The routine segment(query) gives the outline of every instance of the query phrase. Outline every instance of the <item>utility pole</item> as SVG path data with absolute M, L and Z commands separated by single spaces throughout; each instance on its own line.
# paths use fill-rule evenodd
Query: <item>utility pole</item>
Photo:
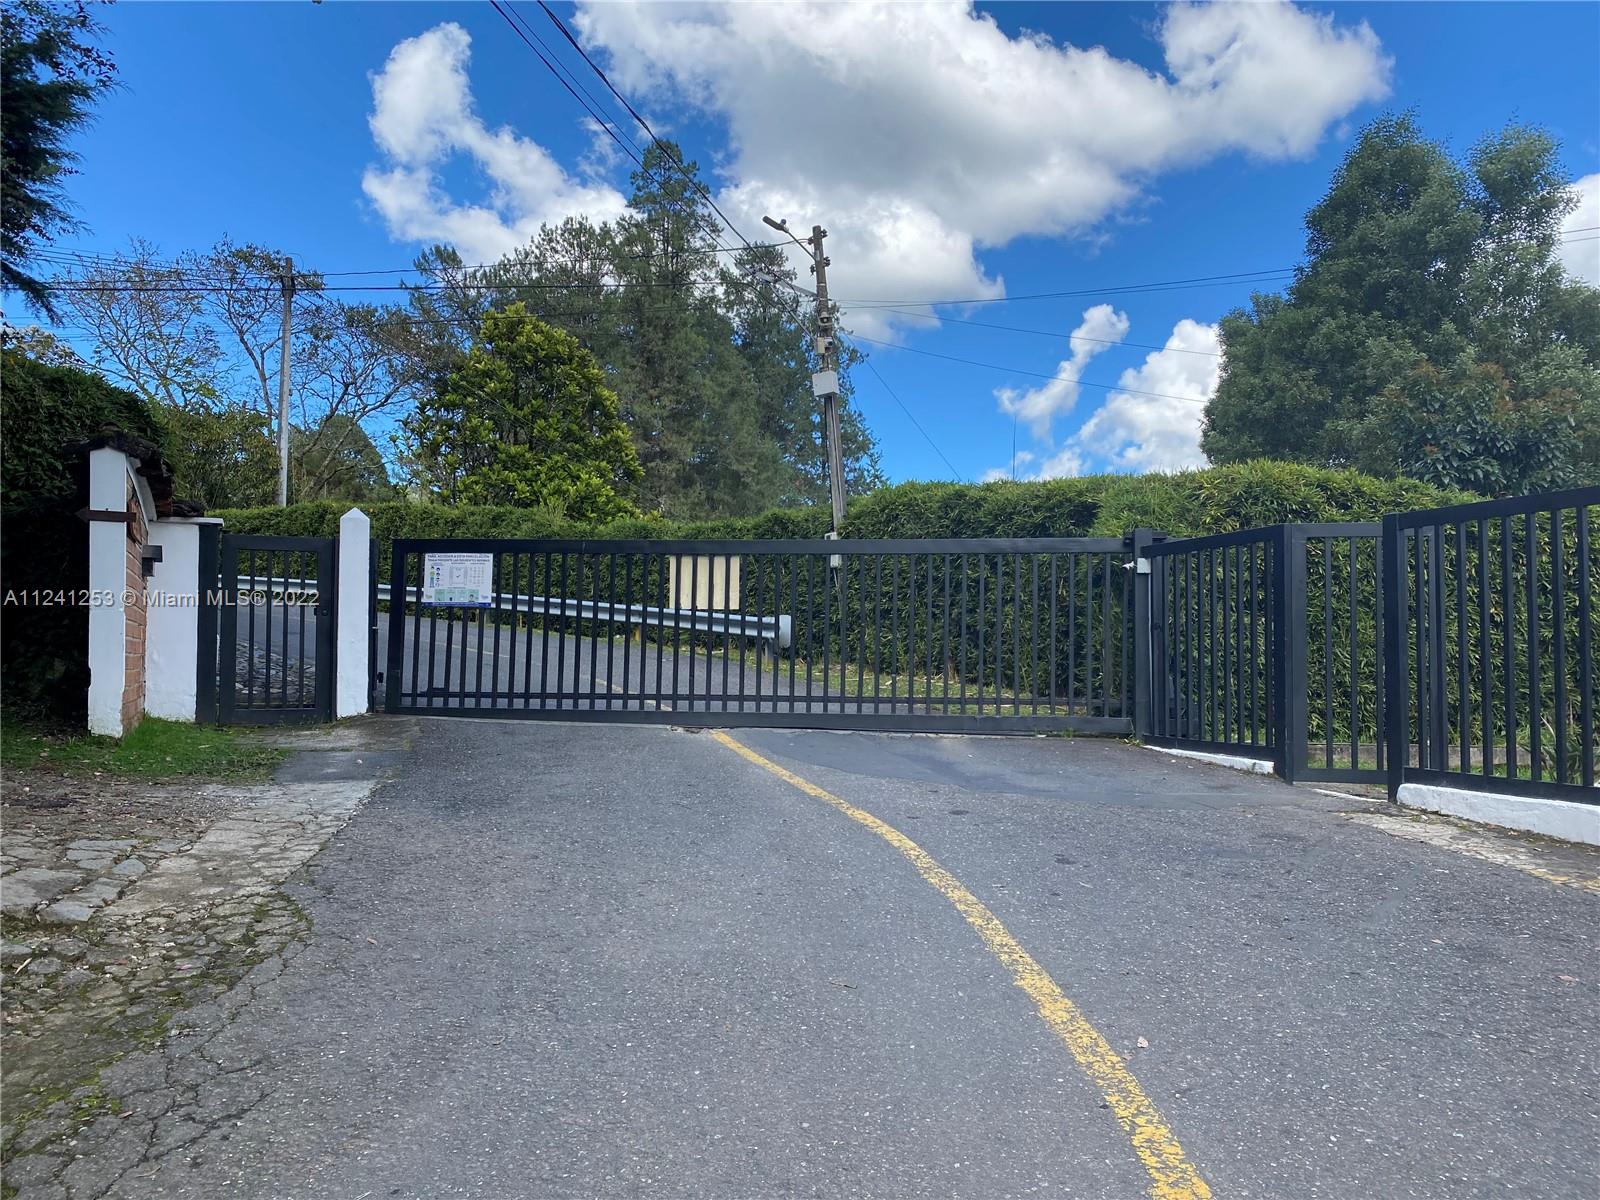
M 811 237 L 803 241 L 795 237 L 784 222 L 764 217 L 764 223 L 784 234 L 808 252 L 812 262 L 811 269 L 816 278 L 815 303 L 815 346 L 820 369 L 812 375 L 813 394 L 822 404 L 829 473 L 831 508 L 831 536 L 837 539 L 845 510 L 845 488 L 839 408 L 838 363 L 837 339 L 827 292 L 826 269 L 830 262 L 822 248 L 827 232 L 821 225 L 814 225 Z
M 279 506 L 287 506 L 290 444 L 289 431 L 291 338 L 292 310 L 295 287 L 295 278 L 292 257 L 285 262 L 285 272 L 281 278 L 282 298 L 282 320 L 278 412 L 278 446 L 279 466 L 277 500 Z

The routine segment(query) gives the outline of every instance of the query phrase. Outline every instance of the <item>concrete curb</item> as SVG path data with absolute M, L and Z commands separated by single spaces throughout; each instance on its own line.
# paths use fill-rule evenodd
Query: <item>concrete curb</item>
M 1247 757 L 1156 746 L 1144 746 L 1145 749 L 1172 756 L 1194 759 L 1229 768 L 1255 774 L 1271 775 L 1275 766 L 1271 760 L 1257 759 Z
M 1487 824 L 1539 834 L 1581 844 L 1600 846 L 1600 805 L 1463 790 L 1427 784 L 1407 783 L 1400 787 L 1397 799 L 1401 805 Z

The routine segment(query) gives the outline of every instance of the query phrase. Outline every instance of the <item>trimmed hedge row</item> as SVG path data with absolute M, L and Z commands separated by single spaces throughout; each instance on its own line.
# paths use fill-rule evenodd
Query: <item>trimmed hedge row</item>
M 1165 475 L 1086 477 L 1038 482 L 972 484 L 911 482 L 881 489 L 850 501 L 842 534 L 854 538 L 1116 536 L 1141 525 L 1185 537 L 1292 521 L 1376 520 L 1382 513 L 1457 503 L 1474 497 L 1411 480 L 1382 480 L 1356 473 L 1266 461 Z M 691 523 L 639 517 L 596 527 L 568 521 L 546 510 L 387 503 L 364 506 L 382 547 L 396 538 L 803 538 L 823 536 L 829 524 L 826 509 L 777 510 L 753 517 Z M 229 532 L 333 537 L 347 502 L 327 501 L 277 508 L 221 511 Z
M 64 455 L 63 444 L 114 428 L 154 442 L 164 441 L 159 419 L 141 399 L 84 370 L 46 365 L 10 349 L 0 352 L 0 425 L 5 440 L 0 465 L 0 577 L 13 598 L 40 593 L 75 595 L 88 584 L 88 527 L 73 514 L 86 500 L 84 458 Z M 86 609 L 72 604 L 11 603 L 5 608 L 3 652 L 0 656 L 0 695 L 8 717 L 39 716 L 75 723 L 84 719 L 88 678 Z

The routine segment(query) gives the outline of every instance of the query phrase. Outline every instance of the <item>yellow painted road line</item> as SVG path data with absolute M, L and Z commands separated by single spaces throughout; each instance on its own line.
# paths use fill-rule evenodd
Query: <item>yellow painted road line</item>
M 1600 875 L 1580 869 L 1569 869 L 1557 860 L 1557 867 L 1548 866 L 1540 859 L 1539 847 L 1526 845 L 1506 834 L 1497 834 L 1490 830 L 1477 830 L 1435 817 L 1424 823 L 1414 819 L 1377 813 L 1358 812 L 1345 814 L 1347 820 L 1385 831 L 1394 836 L 1431 845 L 1520 871 L 1553 884 L 1569 887 L 1600 896 Z
M 987 906 L 916 842 L 880 819 L 769 760 L 719 729 L 711 734 L 720 743 L 808 795 L 824 801 L 882 838 L 909 860 L 923 878 L 959 911 L 990 951 L 1007 968 L 1014 982 L 1033 1002 L 1041 1018 L 1065 1045 L 1079 1066 L 1099 1090 L 1131 1142 L 1151 1181 L 1148 1194 L 1154 1200 L 1207 1200 L 1213 1193 L 1187 1158 L 1170 1128 L 1121 1058 L 1037 961 L 1032 958 Z

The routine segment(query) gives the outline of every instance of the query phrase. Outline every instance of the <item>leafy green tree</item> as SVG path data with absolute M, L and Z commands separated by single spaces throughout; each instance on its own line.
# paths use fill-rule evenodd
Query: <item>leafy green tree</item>
M 93 104 L 116 83 L 113 58 L 92 43 L 100 28 L 84 2 L 63 6 L 40 0 L 11 0 L 0 9 L 0 175 L 6 182 L 0 194 L 0 287 L 20 292 L 34 310 L 54 320 L 57 314 L 47 283 L 36 275 L 32 265 L 40 245 L 77 226 L 68 206 L 63 180 L 76 172 L 77 156 L 67 147 L 70 136 L 89 122 Z
M 733 325 L 735 341 L 753 381 L 760 425 L 764 434 L 776 443 L 783 463 L 781 490 L 762 507 L 826 503 L 830 495 L 822 408 L 811 389 L 811 376 L 821 365 L 813 349 L 811 303 L 794 287 L 797 277 L 780 248 L 762 245 L 740 251 L 724 280 L 728 316 Z M 858 409 L 849 402 L 853 392 L 850 369 L 862 360 L 861 352 L 851 344 L 841 348 L 841 396 L 840 429 L 848 495 L 862 495 L 884 485 L 876 445 Z
M 277 474 L 277 450 L 267 418 L 258 411 L 246 408 L 187 408 L 158 402 L 154 404 L 167 431 L 166 446 L 181 495 L 201 502 L 209 509 L 270 504 L 275 498 Z
M 315 430 L 292 429 L 290 494 L 292 503 L 331 499 L 365 502 L 393 499 L 395 495 L 383 457 L 362 426 L 350 417 L 336 413 L 331 415 Z
M 417 261 L 429 276 L 429 288 L 413 291 L 403 353 L 406 368 L 418 381 L 443 380 L 465 355 L 485 309 L 523 301 L 531 315 L 576 337 L 601 363 L 633 441 L 642 472 L 628 493 L 642 509 L 674 517 L 693 518 L 750 514 L 781 504 L 824 500 L 828 489 L 817 407 L 810 394 L 811 354 L 807 305 L 785 283 L 795 278 L 782 253 L 772 249 L 741 250 L 730 264 L 722 228 L 694 180 L 695 165 L 679 163 L 676 148 L 652 144 L 634 178 L 628 211 L 615 222 L 598 224 L 577 217 L 549 227 L 495 265 L 473 269 L 448 248 L 435 248 Z M 850 369 L 859 357 L 849 351 L 841 371 L 847 486 L 856 495 L 883 483 L 871 434 L 850 402 Z
M 1567 276 L 1555 256 L 1562 220 L 1575 203 L 1550 136 L 1539 130 L 1516 125 L 1483 140 L 1458 165 L 1407 116 L 1385 118 L 1366 128 L 1336 173 L 1327 196 L 1307 214 L 1307 262 L 1285 295 L 1261 295 L 1223 320 L 1224 371 L 1207 413 L 1202 448 L 1219 465 L 1265 457 L 1406 476 L 1487 493 L 1539 490 L 1600 479 L 1600 293 Z
M 573 336 L 531 317 L 520 303 L 486 315 L 478 341 L 438 395 L 422 401 L 406 426 L 412 459 L 422 465 L 435 494 L 449 502 L 546 507 L 576 519 L 601 521 L 637 514 L 626 493 L 641 471 L 628 432 L 619 419 L 616 399 L 594 357 Z

